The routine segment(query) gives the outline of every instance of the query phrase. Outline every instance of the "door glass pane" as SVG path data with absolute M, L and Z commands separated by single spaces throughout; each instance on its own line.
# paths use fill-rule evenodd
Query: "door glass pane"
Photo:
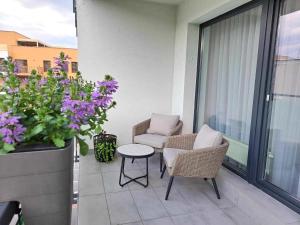
M 276 52 L 274 63 L 274 70 L 271 100 L 271 109 L 269 113 L 270 122 L 269 126 L 268 145 L 268 149 L 265 173 L 265 179 L 297 198 L 300 199 L 300 187 L 299 183 L 300 169 L 300 0 L 285 0 L 282 5 L 277 37 Z
M 204 122 L 211 127 L 223 133 L 230 142 L 230 147 L 227 154 L 226 160 L 245 171 L 247 164 L 248 150 L 251 122 L 255 80 L 261 19 L 262 6 L 258 6 L 254 8 L 218 22 L 204 28 L 202 33 L 201 46 L 200 79 L 198 113 L 198 130 Z

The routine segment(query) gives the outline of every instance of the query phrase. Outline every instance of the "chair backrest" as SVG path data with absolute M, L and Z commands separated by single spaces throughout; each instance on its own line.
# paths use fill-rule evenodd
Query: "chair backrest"
M 218 172 L 221 167 L 225 156 L 227 152 L 229 146 L 229 142 L 224 138 L 223 137 L 222 144 L 207 151 L 207 152 L 206 156 L 202 158 L 202 161 L 203 171 L 205 175 L 204 177 L 208 178 L 212 178 L 216 176 Z
M 179 120 L 171 135 L 172 136 L 181 134 L 182 129 L 183 125 L 183 121 L 181 120 Z
M 229 142 L 223 138 L 221 145 L 214 147 L 205 148 L 196 150 L 188 150 L 191 151 L 187 154 L 179 154 L 172 172 L 173 175 L 178 176 L 196 177 L 209 178 L 214 178 L 217 174 L 222 164 L 225 155 L 227 151 L 229 146 Z
M 152 113 L 151 119 L 150 126 L 147 132 L 150 133 L 158 134 L 166 136 L 171 136 L 173 132 L 174 128 L 176 128 L 179 120 L 179 115 L 168 115 L 162 114 Z

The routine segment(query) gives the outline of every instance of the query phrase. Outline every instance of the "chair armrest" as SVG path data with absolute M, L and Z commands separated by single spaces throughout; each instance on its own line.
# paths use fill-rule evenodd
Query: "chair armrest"
M 133 126 L 132 133 L 132 143 L 134 143 L 134 137 L 138 135 L 140 135 L 146 133 L 147 129 L 149 128 L 151 119 L 147 119 L 147 120 L 141 122 Z
M 221 145 L 216 147 L 191 150 L 185 153 L 179 153 L 176 157 L 173 168 L 171 168 L 170 175 L 175 176 L 197 177 L 210 178 L 214 178 L 217 174 L 222 164 L 224 158 L 229 146 L 228 142 L 225 139 Z
M 180 120 L 176 126 L 173 131 L 172 131 L 170 136 L 179 135 L 181 133 L 183 125 L 183 122 Z
M 183 134 L 185 135 L 180 135 L 170 136 L 167 141 L 165 147 L 167 148 L 171 148 L 184 149 L 189 150 L 193 148 L 193 145 L 197 134 Z

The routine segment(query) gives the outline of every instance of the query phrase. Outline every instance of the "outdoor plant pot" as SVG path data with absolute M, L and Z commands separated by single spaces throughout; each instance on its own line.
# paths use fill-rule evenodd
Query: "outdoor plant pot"
M 74 146 L 73 141 L 69 141 L 64 148 L 59 148 L 51 146 L 38 146 L 36 145 L 23 147 L 19 147 L 12 153 L 4 155 L 0 155 L 0 202 L 11 201 L 17 201 L 21 202 L 25 225 L 71 225 L 71 216 L 73 188 L 73 154 Z
M 94 152 L 96 160 L 97 160 L 100 162 L 108 162 L 113 160 L 115 155 L 116 149 L 116 142 L 117 138 L 116 136 L 111 134 L 101 133 L 101 134 L 94 136 Z

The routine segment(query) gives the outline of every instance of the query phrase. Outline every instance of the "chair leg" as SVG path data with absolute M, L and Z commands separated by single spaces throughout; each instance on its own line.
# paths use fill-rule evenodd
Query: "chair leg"
M 164 165 L 160 178 L 162 179 L 166 170 L 166 165 Z
M 165 199 L 166 200 L 168 200 L 169 195 L 172 185 L 174 178 L 174 176 L 171 176 L 169 182 L 166 194 Z
M 216 193 L 218 199 L 220 199 L 220 195 L 218 190 L 217 183 L 216 184 L 215 178 L 210 179 L 212 180 L 213 186 Z
M 162 172 L 163 156 L 163 153 L 162 152 L 158 153 L 160 154 L 160 172 Z

